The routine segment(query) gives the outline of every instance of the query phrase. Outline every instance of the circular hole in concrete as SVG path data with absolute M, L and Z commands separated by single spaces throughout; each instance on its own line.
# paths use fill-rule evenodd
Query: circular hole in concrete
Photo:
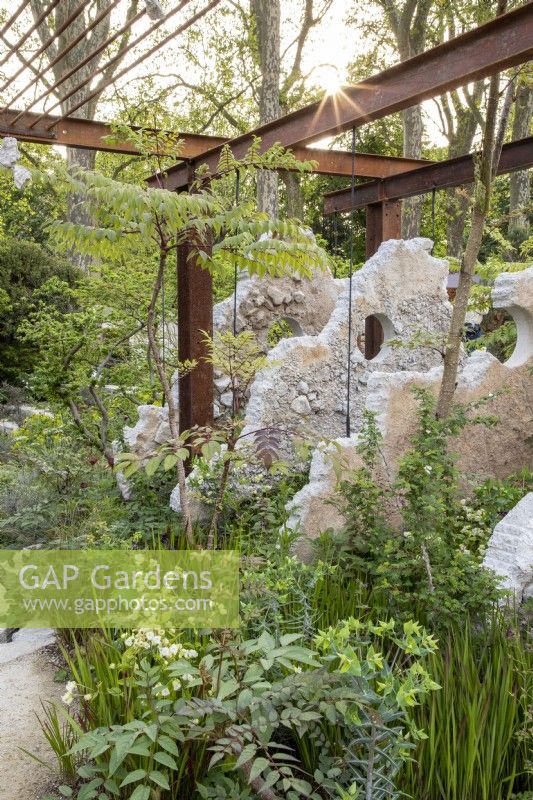
M 496 309 L 483 319 L 482 325 L 475 329 L 471 326 L 466 325 L 465 336 L 466 341 L 471 343 L 469 349 L 477 349 L 481 346 L 502 362 L 514 367 L 517 354 L 517 345 L 518 331 L 516 321 L 507 311 Z
M 299 323 L 294 319 L 290 317 L 282 317 L 273 323 L 272 323 L 267 334 L 267 342 L 269 347 L 271 348 L 278 344 L 282 339 L 300 336 L 304 335 L 302 329 Z
M 382 315 L 371 314 L 365 318 L 364 325 L 364 329 L 357 334 L 357 345 L 360 351 L 367 360 L 372 360 L 378 356 L 382 349 L 383 343 L 385 339 L 385 334 Z

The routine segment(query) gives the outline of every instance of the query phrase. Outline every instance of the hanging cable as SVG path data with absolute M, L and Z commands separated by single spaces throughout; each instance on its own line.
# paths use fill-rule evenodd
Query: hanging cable
M 350 409 L 351 399 L 351 362 L 352 340 L 352 280 L 353 274 L 354 252 L 355 198 L 355 153 L 356 137 L 355 126 L 352 131 L 351 162 L 351 180 L 350 193 L 351 199 L 350 222 L 349 272 L 348 314 L 348 337 L 347 370 L 346 403 L 346 436 L 350 438 L 351 432 Z
M 436 233 L 435 224 L 435 219 L 436 213 L 435 215 L 436 205 L 436 187 L 433 187 L 432 191 L 431 208 L 432 233 L 432 238 L 433 244 L 431 254 L 433 254 L 435 247 L 435 237 Z

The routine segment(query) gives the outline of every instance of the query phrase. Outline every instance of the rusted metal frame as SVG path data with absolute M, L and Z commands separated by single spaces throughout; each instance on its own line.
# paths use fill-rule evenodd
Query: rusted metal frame
M 130 51 L 188 4 L 192 0 L 182 0 L 179 4 L 158 20 L 144 32 L 128 43 L 126 47 L 102 65 L 87 78 L 79 83 L 58 101 L 51 106 L 48 111 L 53 110 L 79 91 L 97 75 L 101 74 Z M 136 21 L 147 12 L 144 8 L 128 21 L 114 34 L 110 37 L 86 58 L 62 77 L 51 89 L 55 88 L 74 74 L 120 36 L 127 32 Z M 68 111 L 65 117 L 80 108 L 82 104 Z
M 401 238 L 401 203 L 396 201 L 392 202 L 385 201 L 368 206 L 366 212 L 366 259 L 370 258 L 376 252 L 383 241 Z M 365 329 L 364 354 L 366 359 L 370 360 L 376 357 L 380 351 L 384 338 L 383 329 L 377 316 L 371 315 L 365 319 Z
M 37 114 L 30 112 L 23 112 L 20 127 L 13 127 L 8 119 L 14 110 L 9 110 L 0 114 L 0 135 L 11 135 L 16 137 L 21 141 L 48 145 L 57 144 L 72 147 L 135 155 L 139 152 L 129 142 L 118 142 L 110 143 L 103 141 L 103 137 L 111 136 L 112 132 L 111 127 L 103 122 L 87 120 L 76 118 L 69 118 L 63 121 L 60 127 L 56 127 L 54 131 L 32 128 L 31 124 Z M 216 137 L 200 134 L 178 133 L 182 146 L 179 154 L 185 158 L 192 158 L 225 140 L 221 137 Z M 48 123 L 53 122 L 56 118 L 50 115 L 44 116 Z M 139 130 L 134 125 L 131 130 Z
M 366 257 L 369 258 L 376 252 L 382 242 L 391 239 L 401 238 L 401 204 L 395 201 L 391 202 L 386 201 L 372 204 L 367 207 L 366 230 Z
M 64 119 L 86 104 L 93 98 L 99 94 L 109 86 L 116 82 L 119 78 L 126 74 L 143 62 L 147 58 L 152 55 L 173 39 L 177 35 L 181 34 L 221 2 L 221 0 L 211 0 L 208 4 L 197 12 L 170 34 L 165 37 L 146 52 L 105 82 L 73 107 L 69 109 L 69 112 L 61 117 Z M 184 0 L 183 5 L 184 5 L 191 0 Z
M 195 256 L 197 243 L 192 233 L 189 239 L 177 247 L 178 321 L 178 357 L 181 363 L 189 360 L 196 361 L 196 367 L 179 378 L 179 420 L 180 432 L 191 429 L 195 425 L 211 425 L 213 421 L 214 383 L 213 365 L 206 360 L 207 350 L 204 339 L 205 332 L 211 337 L 213 333 L 213 300 L 212 277 L 209 271 L 201 268 Z M 211 243 L 202 243 L 202 248 L 209 252 Z
M 35 52 L 31 54 L 31 59 L 36 59 L 45 52 L 48 47 L 71 25 L 92 0 L 81 0 L 80 4 L 76 8 L 59 27 Z M 0 88 L 0 93 L 6 90 L 8 86 L 16 80 L 26 69 L 24 63 Z M 23 93 L 33 85 L 38 78 L 34 77 L 33 81 L 27 86 L 25 86 L 22 92 Z M 20 92 L 15 98 L 20 97 Z M 42 72 L 37 73 L 38 77 Z M 57 57 L 54 62 L 57 61 Z
M 425 166 L 435 162 L 419 159 L 413 159 L 357 152 L 356 157 L 356 176 L 361 177 L 373 177 L 378 178 L 385 177 Z M 295 147 L 290 150 L 298 161 L 313 161 L 317 164 L 312 170 L 312 174 L 320 174 L 334 176 L 350 176 L 352 154 L 347 151 L 313 148 Z M 161 181 L 161 176 L 151 176 L 146 182 L 151 186 L 159 185 Z M 186 188 L 187 184 L 178 188 L 179 192 Z
M 27 6 L 31 0 L 24 0 L 18 7 L 12 15 L 8 19 L 0 29 L 0 36 L 7 32 Z
M 23 36 L 14 44 L 10 45 L 10 49 L 0 62 L 0 66 L 3 66 L 6 62 L 27 40 L 37 29 L 39 26 L 54 9 L 59 4 L 60 0 L 53 0 L 46 8 Z
M 42 79 L 46 76 L 46 73 L 50 70 L 70 52 L 92 30 L 105 19 L 122 0 L 113 0 L 110 4 L 102 9 L 87 26 L 75 37 L 51 60 L 47 63 L 46 67 L 38 71 L 30 82 L 26 85 L 13 97 L 9 100 L 9 105 L 12 105 Z M 53 91 L 56 84 L 48 88 L 44 93 L 34 99 L 25 110 L 29 110 L 41 100 Z M 146 12 L 144 7 L 134 19 L 140 18 Z M 82 65 L 81 62 L 75 66 L 74 72 L 80 69 Z M 15 76 L 4 85 L 4 90 L 15 78 Z M 85 62 L 97 54 L 95 50 Z M 13 119 L 12 124 L 16 124 L 18 117 Z M 67 79 L 62 75 L 61 82 Z M 8 106 L 1 110 L 7 110 Z M 22 110 L 20 114 L 25 113 Z
M 474 182 L 475 158 L 472 154 L 427 165 L 413 171 L 406 172 L 380 180 L 356 186 L 354 209 L 385 201 L 393 201 L 430 192 L 434 189 L 446 189 L 468 184 Z M 502 151 L 498 167 L 497 174 L 504 174 L 533 167 L 533 136 L 503 145 Z M 351 210 L 352 202 L 350 188 L 329 193 L 324 196 L 324 215 Z
M 261 138 L 263 151 L 278 142 L 285 147 L 307 144 L 389 115 L 468 83 L 527 61 L 533 57 L 533 1 L 471 31 L 399 64 L 353 86 L 344 88 L 338 93 L 233 139 L 229 143 L 235 158 L 242 160 L 256 136 Z M 168 173 L 167 188 L 178 189 L 186 184 L 186 170 L 179 165 Z M 206 165 L 211 173 L 215 173 L 219 162 L 220 147 L 198 159 L 196 167 Z
M 383 156 L 376 154 L 357 152 L 356 157 L 356 175 L 362 177 L 383 177 L 418 168 L 434 162 L 427 160 L 388 156 Z M 292 147 L 290 152 L 300 161 L 312 160 L 317 162 L 317 168 L 312 171 L 316 173 L 337 176 L 351 176 L 352 152 L 318 148 Z
M 102 65 L 86 79 L 80 82 L 58 101 L 51 106 L 48 111 L 53 110 L 72 96 L 78 92 L 98 75 L 103 73 L 146 38 L 159 28 L 173 16 L 189 4 L 192 0 L 181 0 L 181 2 L 159 19 L 149 28 L 127 44 L 125 48 Z M 72 114 L 100 92 L 116 80 L 120 76 L 139 64 L 147 57 L 157 50 L 162 45 L 157 45 L 116 75 L 104 83 L 104 85 L 95 90 L 85 99 L 61 117 L 65 118 Z M 91 55 L 92 58 L 129 29 L 140 16 L 145 13 L 144 9 L 130 20 Z M 77 71 L 83 62 L 60 79 L 59 84 Z
M 32 103 L 24 110 L 29 111 L 32 107 L 55 91 L 67 80 L 98 55 L 118 38 L 128 31 L 137 21 L 145 15 L 147 9 L 143 8 L 95 49 L 69 70 L 32 101 Z M 47 111 L 53 110 L 59 106 L 64 99 L 68 99 L 72 94 L 78 90 L 77 86 L 73 91 L 53 104 Z M 45 117 L 48 111 L 40 117 L 36 114 L 36 120 L 34 124 L 38 123 L 40 119 Z M 101 69 L 91 74 L 91 79 L 101 71 Z M 128 51 L 129 48 L 125 48 L 121 55 Z M 102 69 L 109 66 L 109 62 L 102 67 Z M 14 125 L 18 120 L 17 116 L 13 121 Z

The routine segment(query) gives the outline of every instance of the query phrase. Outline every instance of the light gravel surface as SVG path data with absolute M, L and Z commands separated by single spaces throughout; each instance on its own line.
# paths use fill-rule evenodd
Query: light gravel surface
M 50 648 L 44 647 L 51 637 L 45 634 L 33 636 L 33 649 L 29 645 L 28 637 L 19 635 L 13 643 L 0 643 L 0 800 L 39 800 L 48 794 L 52 786 L 57 783 L 56 763 L 52 752 L 48 746 L 35 715 L 43 716 L 41 702 L 50 700 L 59 702 L 64 686 L 53 681 L 53 677 L 57 667 L 50 658 Z M 26 755 L 21 748 L 30 752 L 49 765 L 50 769 Z

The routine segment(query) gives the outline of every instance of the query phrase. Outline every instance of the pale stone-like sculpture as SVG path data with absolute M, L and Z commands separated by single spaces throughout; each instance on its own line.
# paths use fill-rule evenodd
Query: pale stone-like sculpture
M 397 339 L 407 344 L 418 333 L 423 332 L 440 340 L 448 330 L 451 311 L 445 288 L 448 271 L 447 262 L 430 256 L 432 243 L 426 239 L 391 240 L 382 244 L 378 251 L 353 277 L 352 305 L 351 400 L 351 431 L 357 431 L 365 404 L 369 377 L 374 371 L 427 370 L 439 363 L 441 355 L 432 347 L 389 346 L 386 340 Z M 270 426 L 302 429 L 309 438 L 317 440 L 342 436 L 346 428 L 348 313 L 349 299 L 347 279 L 329 320 L 320 334 L 282 340 L 268 355 L 273 366 L 259 373 L 252 387 L 245 420 L 245 431 Z M 371 361 L 367 360 L 357 345 L 357 339 L 364 335 L 365 318 L 375 315 L 382 324 L 385 342 L 379 354 Z
M 329 271 L 323 272 L 315 272 L 311 278 L 305 279 L 298 276 L 278 278 L 251 276 L 242 272 L 237 285 L 237 331 L 250 330 L 254 332 L 261 346 L 268 350 L 267 338 L 268 332 L 273 323 L 280 320 L 286 321 L 295 336 L 319 334 L 329 320 L 339 294 L 343 288 L 343 281 L 334 279 Z M 233 329 L 234 305 L 234 299 L 232 295 L 214 306 L 214 329 L 220 331 Z
M 12 170 L 15 186 L 20 190 L 31 178 L 31 173 L 23 166 L 16 163 L 20 158 L 20 153 L 18 149 L 18 144 L 16 138 L 12 137 L 5 137 L 0 148 L 0 165 L 8 169 Z
M 289 529 L 305 532 L 296 542 L 294 551 L 299 558 L 306 562 L 311 561 L 313 556 L 312 541 L 326 530 L 339 531 L 344 523 L 341 513 L 332 500 L 335 495 L 335 491 L 339 478 L 364 465 L 356 449 L 357 443 L 356 437 L 342 437 L 327 445 L 319 446 L 314 450 L 309 473 L 309 483 L 296 493 L 286 506 L 289 515 L 286 525 Z
M 533 493 L 529 493 L 497 524 L 489 541 L 484 561 L 484 566 L 493 570 L 502 578 L 502 586 L 512 592 L 519 603 L 533 596 Z
M 241 275 L 237 287 L 237 331 L 250 330 L 256 334 L 259 343 L 266 351 L 268 331 L 275 322 L 283 320 L 288 323 L 294 335 L 318 333 L 324 327 L 332 312 L 339 294 L 344 289 L 344 282 L 333 278 L 330 272 L 315 272 L 311 279 L 296 277 L 275 278 Z M 143 458 L 149 457 L 157 446 L 170 438 L 167 409 L 160 406 L 142 405 L 138 407 L 139 418 L 135 425 L 124 428 L 124 438 L 127 448 Z M 232 408 L 233 394 L 228 390 L 230 379 L 219 374 L 215 379 L 215 395 L 214 414 L 215 418 Z M 231 296 L 214 306 L 214 331 L 233 330 L 234 298 Z M 177 345 L 177 326 L 167 325 L 167 340 Z M 177 373 L 172 377 L 176 403 L 179 404 L 179 382 Z
M 533 267 L 522 272 L 502 275 L 496 280 L 493 295 L 495 305 L 508 310 L 522 324 L 518 328 L 517 346 L 511 357 L 504 365 L 488 352 L 478 351 L 465 360 L 458 377 L 455 401 L 466 404 L 484 398 L 490 400 L 481 411 L 499 419 L 495 426 L 469 425 L 450 444 L 450 449 L 458 455 L 458 466 L 467 490 L 472 480 L 478 482 L 490 477 L 504 478 L 526 466 L 533 468 L 533 278 Z M 412 390 L 415 385 L 437 394 L 442 376 L 442 366 L 426 372 L 376 372 L 369 377 L 365 407 L 376 414 L 376 421 L 383 436 L 379 479 L 384 485 L 394 480 L 398 462 L 409 447 L 410 440 L 416 429 L 418 404 Z M 287 506 L 290 513 L 289 525 L 301 532 L 303 541 L 295 548 L 304 555 L 309 549 L 304 538 L 316 538 L 327 528 L 339 530 L 343 521 L 330 515 L 328 508 L 336 481 L 333 468 L 324 458 L 322 445 L 314 455 L 311 470 L 310 483 L 299 492 Z M 349 457 L 358 442 L 356 437 L 338 441 Z

